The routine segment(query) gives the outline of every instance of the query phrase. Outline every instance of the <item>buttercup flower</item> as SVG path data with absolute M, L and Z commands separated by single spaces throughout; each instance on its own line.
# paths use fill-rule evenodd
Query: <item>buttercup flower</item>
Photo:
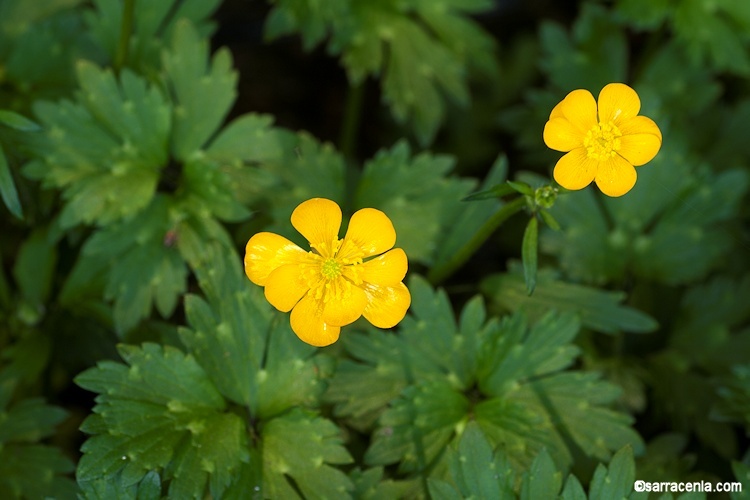
M 626 84 L 612 83 L 605 86 L 600 93 L 597 103 L 589 91 L 580 89 L 572 91 L 553 109 L 545 126 L 543 135 L 546 145 L 552 149 L 567 153 L 556 164 L 553 175 L 556 181 L 566 189 L 578 190 L 588 186 L 593 179 L 604 194 L 615 197 L 625 194 L 635 185 L 637 175 L 634 166 L 641 166 L 653 159 L 659 150 L 662 142 L 662 135 L 656 124 L 646 116 L 639 116 L 640 100 L 636 92 Z
M 406 254 L 402 249 L 392 249 L 396 240 L 396 234 L 390 219 L 381 211 L 371 208 L 359 209 L 351 218 L 345 238 L 338 239 L 342 216 L 339 206 L 329 199 L 313 198 L 300 204 L 292 213 L 291 220 L 293 227 L 309 241 L 312 251 L 307 252 L 285 238 L 274 233 L 262 232 L 251 237 L 247 244 L 244 262 L 246 275 L 254 283 L 263 287 L 267 300 L 280 311 L 291 312 L 290 320 L 292 329 L 301 340 L 315 346 L 326 346 L 338 340 L 341 327 L 351 323 L 363 316 L 374 325 L 381 328 L 390 328 L 402 320 L 412 300 L 403 281 L 408 265 Z

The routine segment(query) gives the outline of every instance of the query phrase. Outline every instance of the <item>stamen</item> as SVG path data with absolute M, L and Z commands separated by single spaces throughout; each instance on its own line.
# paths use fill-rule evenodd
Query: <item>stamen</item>
M 622 134 L 612 121 L 606 123 L 600 122 L 588 131 L 584 140 L 584 147 L 586 148 L 588 157 L 597 160 L 602 161 L 614 157 L 621 146 L 620 138 Z

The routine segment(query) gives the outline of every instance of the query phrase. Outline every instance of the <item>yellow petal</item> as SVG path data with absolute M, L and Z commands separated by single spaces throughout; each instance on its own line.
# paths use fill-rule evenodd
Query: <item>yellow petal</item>
M 552 110 L 549 117 L 549 120 L 551 120 L 558 117 L 564 117 L 563 113 L 562 112 L 562 107 L 563 101 L 562 101 L 556 105 Z
M 316 300 L 311 297 L 307 296 L 299 301 L 292 311 L 290 318 L 291 327 L 295 334 L 303 341 L 311 345 L 321 347 L 329 345 L 337 341 L 340 333 L 340 327 L 336 326 L 332 326 L 325 323 L 322 316 L 322 309 Z
M 565 118 L 570 122 L 571 126 L 578 130 L 580 134 L 585 134 L 597 124 L 597 108 L 596 103 L 592 95 L 588 90 L 579 89 L 570 92 L 560 104 L 560 110 Z
M 340 207 L 333 201 L 322 198 L 313 198 L 302 203 L 294 210 L 291 216 L 291 221 L 296 230 L 306 238 L 311 245 L 321 251 L 320 246 L 330 246 L 332 242 L 337 240 L 342 218 Z M 323 255 L 328 258 L 333 255 Z
M 604 162 L 600 162 L 596 177 L 596 183 L 600 190 L 605 194 L 612 197 L 619 197 L 630 191 L 635 184 L 637 176 L 635 168 L 628 162 L 620 156 L 616 156 L 609 160 Z
M 662 138 L 662 134 L 659 128 L 654 121 L 647 117 L 643 116 L 636 116 L 631 119 L 622 121 L 618 126 L 619 129 L 622 135 L 649 134 L 657 136 L 661 142 Z
M 383 286 L 394 286 L 402 282 L 406 274 L 408 267 L 408 259 L 403 249 L 397 248 L 357 266 L 359 272 L 358 276 L 364 281 L 370 283 Z M 346 273 L 348 268 L 344 268 Z
M 583 141 L 584 135 L 564 117 L 558 117 L 549 120 L 545 125 L 543 135 L 545 144 L 550 148 L 558 151 L 567 152 L 583 145 Z
M 391 328 L 400 322 L 404 317 L 410 305 L 411 301 L 410 293 L 407 288 L 403 283 L 391 287 L 387 286 L 368 285 L 364 288 L 369 301 L 362 315 L 375 326 L 381 328 Z
M 621 83 L 612 83 L 605 86 L 600 93 L 598 99 L 598 111 L 599 121 L 603 123 L 614 121 L 619 126 L 620 122 L 625 121 L 638 115 L 640 108 L 640 100 L 636 92 L 630 87 Z
M 563 187 L 570 190 L 577 190 L 582 189 L 591 183 L 596 175 L 599 161 L 588 158 L 586 149 L 581 147 L 571 151 L 558 160 L 553 172 L 554 180 Z
M 357 320 L 362 314 L 368 301 L 364 291 L 360 288 L 347 282 L 342 278 L 338 278 L 339 283 L 331 285 L 348 288 L 348 293 L 342 293 L 341 298 L 337 298 L 329 292 L 328 297 L 328 302 L 325 303 L 323 314 L 323 319 L 326 324 L 334 326 L 345 326 Z
M 289 312 L 309 289 L 307 283 L 303 278 L 303 270 L 299 264 L 287 264 L 281 266 L 273 271 L 268 277 L 264 291 L 266 299 L 276 308 L 283 312 Z
M 396 240 L 396 233 L 391 221 L 382 211 L 371 208 L 364 208 L 354 213 L 352 217 L 339 255 L 344 258 L 356 251 L 362 251 L 365 257 L 382 253 L 392 248 Z
M 650 134 L 635 134 L 633 135 L 627 135 L 620 138 L 621 145 L 618 153 L 626 160 L 634 166 L 640 166 L 645 164 L 652 160 L 658 152 L 661 146 L 661 141 L 657 136 Z
M 267 232 L 260 232 L 251 237 L 246 246 L 246 251 L 244 259 L 244 265 L 246 274 L 251 281 L 257 285 L 264 286 L 270 273 L 282 265 L 297 262 L 306 257 L 307 253 L 289 240 L 276 234 Z

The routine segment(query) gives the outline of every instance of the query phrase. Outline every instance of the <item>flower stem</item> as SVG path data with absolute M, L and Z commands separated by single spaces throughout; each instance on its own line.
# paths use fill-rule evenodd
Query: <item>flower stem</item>
M 339 139 L 339 150 L 345 158 L 351 159 L 355 151 L 355 144 L 358 134 L 364 97 L 364 82 L 353 84 L 349 87 L 346 101 L 342 126 Z
M 451 275 L 470 258 L 495 230 L 506 220 L 511 216 L 521 210 L 527 204 L 524 195 L 502 206 L 494 213 L 474 235 L 471 239 L 464 244 L 448 261 L 431 269 L 427 276 L 428 280 L 434 285 L 443 281 Z
M 130 39 L 133 27 L 135 0 L 124 0 L 120 37 L 118 43 L 113 64 L 115 72 L 119 73 L 120 70 L 124 65 L 127 59 Z

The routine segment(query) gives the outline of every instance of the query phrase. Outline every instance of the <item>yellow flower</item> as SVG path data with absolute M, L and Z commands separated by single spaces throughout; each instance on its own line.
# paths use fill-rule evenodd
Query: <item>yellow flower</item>
M 626 84 L 612 83 L 605 86 L 600 93 L 597 104 L 589 91 L 580 89 L 572 91 L 553 109 L 545 126 L 543 135 L 546 145 L 552 149 L 567 153 L 556 164 L 553 175 L 556 181 L 566 189 L 577 190 L 584 188 L 594 180 L 604 194 L 615 197 L 625 194 L 635 185 L 637 175 L 634 166 L 641 166 L 653 159 L 659 150 L 662 142 L 661 132 L 652 120 L 644 116 L 639 116 L 640 100 L 636 92 Z
M 251 237 L 247 244 L 244 262 L 246 275 L 254 283 L 263 287 L 267 300 L 280 311 L 291 312 L 290 320 L 292 329 L 301 340 L 315 346 L 326 346 L 338 340 L 341 327 L 351 323 L 363 316 L 378 328 L 390 328 L 402 320 L 411 302 L 409 291 L 403 283 L 408 264 L 405 252 L 401 249 L 393 249 L 397 235 L 390 220 L 382 211 L 371 208 L 361 209 L 352 215 L 345 238 L 338 239 L 342 216 L 339 206 L 330 199 L 314 198 L 302 203 L 292 212 L 291 223 L 308 241 L 313 251 L 307 252 L 285 238 L 274 233 L 262 232 Z

